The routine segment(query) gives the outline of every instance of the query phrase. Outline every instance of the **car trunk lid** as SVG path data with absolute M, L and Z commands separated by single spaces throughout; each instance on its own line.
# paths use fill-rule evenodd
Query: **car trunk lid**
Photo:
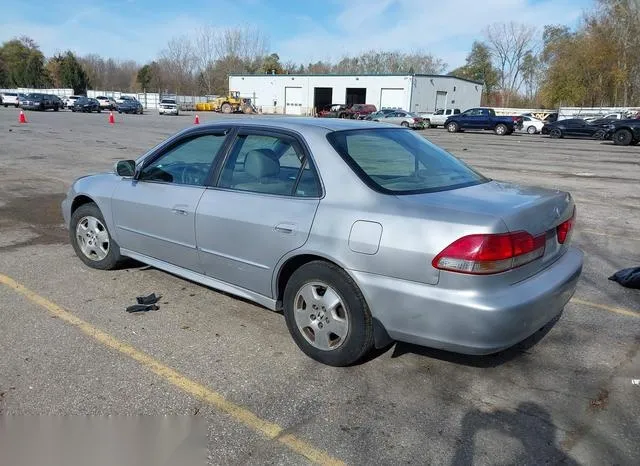
M 497 217 L 503 221 L 507 232 L 525 231 L 534 236 L 545 235 L 545 251 L 542 258 L 524 266 L 514 275 L 523 279 L 536 273 L 558 258 L 566 249 L 568 241 L 563 244 L 559 244 L 556 233 L 556 227 L 571 217 L 574 211 L 574 201 L 569 193 L 557 190 L 523 186 L 495 181 L 490 181 L 478 185 L 441 192 L 399 196 L 406 201 L 445 208 L 460 212 L 480 213 Z M 452 242 L 459 238 L 450 238 Z

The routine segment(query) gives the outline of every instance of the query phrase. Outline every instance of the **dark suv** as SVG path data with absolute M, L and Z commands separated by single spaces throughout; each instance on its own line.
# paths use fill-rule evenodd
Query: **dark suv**
M 27 95 L 22 99 L 21 99 L 19 104 L 21 108 L 29 110 L 39 110 L 44 111 L 50 109 L 57 111 L 63 106 L 62 103 L 58 97 L 50 94 L 32 93 Z

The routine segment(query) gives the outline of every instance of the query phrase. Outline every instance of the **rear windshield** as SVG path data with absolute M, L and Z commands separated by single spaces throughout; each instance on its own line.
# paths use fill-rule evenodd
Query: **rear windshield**
M 391 128 L 377 129 L 352 130 L 331 132 L 327 136 L 328 140 L 362 180 L 374 190 L 389 194 L 412 194 L 456 189 L 490 181 L 449 153 L 409 130 Z

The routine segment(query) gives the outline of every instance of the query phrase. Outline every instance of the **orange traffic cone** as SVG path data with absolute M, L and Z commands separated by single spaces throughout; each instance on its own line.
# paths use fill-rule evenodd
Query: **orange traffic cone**
M 27 123 L 27 120 L 25 115 L 23 111 L 21 109 L 19 116 L 19 122 L 20 124 L 24 124 Z
M 110 112 L 109 116 L 109 120 L 108 120 L 111 125 L 115 124 L 115 119 L 113 113 L 114 112 Z
M 196 113 L 195 117 L 194 124 L 199 124 L 200 122 L 199 116 Z

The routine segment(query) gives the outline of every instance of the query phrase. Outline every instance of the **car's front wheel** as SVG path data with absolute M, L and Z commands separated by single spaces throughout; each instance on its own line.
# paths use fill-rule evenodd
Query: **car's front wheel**
M 615 145 L 621 145 L 625 146 L 630 145 L 633 139 L 633 135 L 629 130 L 625 129 L 618 129 L 614 134 L 612 139 Z
M 313 261 L 302 266 L 293 273 L 286 286 L 283 300 L 285 319 L 289 330 L 298 347 L 308 356 L 322 363 L 333 366 L 346 366 L 356 363 L 374 347 L 373 330 L 371 314 L 363 295 L 351 277 L 336 265 L 322 261 Z
M 94 203 L 89 203 L 81 206 L 72 214 L 71 219 L 69 232 L 72 245 L 76 253 L 81 260 L 90 267 L 103 270 L 109 270 L 115 268 L 121 260 L 119 247 L 108 231 L 105 220 L 98 206 Z
M 457 123 L 453 122 L 452 122 L 448 124 L 447 127 L 448 132 L 453 133 L 458 132 L 459 130 L 459 126 Z

